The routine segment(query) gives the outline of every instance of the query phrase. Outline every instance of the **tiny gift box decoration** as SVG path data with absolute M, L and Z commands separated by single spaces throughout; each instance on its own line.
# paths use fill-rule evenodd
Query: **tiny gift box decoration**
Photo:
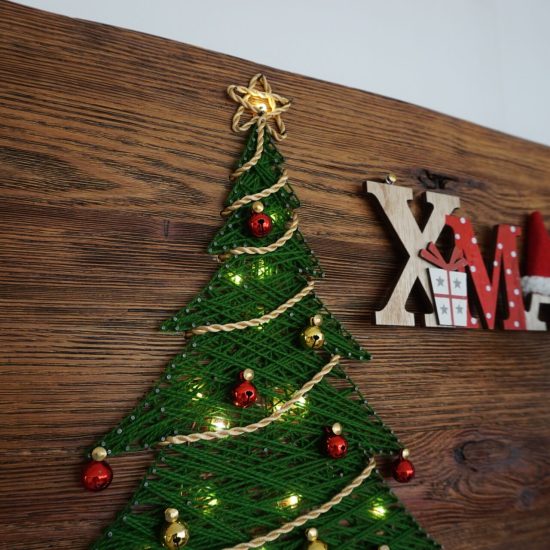
M 447 326 L 468 327 L 468 309 L 467 276 L 465 272 L 457 270 L 466 267 L 466 262 L 459 249 L 454 248 L 450 259 L 447 263 L 433 241 L 427 247 L 420 252 L 420 257 L 438 267 L 428 268 L 429 277 L 432 290 L 434 307 L 436 311 L 439 325 Z

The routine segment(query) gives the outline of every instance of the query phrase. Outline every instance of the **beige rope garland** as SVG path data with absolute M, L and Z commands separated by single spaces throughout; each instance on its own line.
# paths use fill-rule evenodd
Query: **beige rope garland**
M 348 496 L 368 478 L 376 466 L 375 458 L 371 458 L 368 464 L 358 476 L 338 494 L 320 507 L 300 516 L 294 520 L 285 524 L 265 535 L 254 539 L 246 543 L 242 543 L 223 550 L 247 550 L 260 547 L 266 543 L 274 541 L 282 535 L 288 533 L 297 528 L 329 511 L 335 506 L 339 504 L 344 498 Z
M 256 150 L 253 156 L 244 164 L 233 172 L 230 177 L 231 180 L 235 180 L 250 169 L 257 164 L 263 152 L 264 144 L 264 137 L 266 125 L 267 124 L 265 116 L 262 116 L 258 119 L 257 142 Z
M 272 186 L 252 195 L 247 195 L 236 201 L 221 211 L 221 215 L 225 217 L 229 215 L 243 206 L 253 202 L 258 201 L 278 191 L 285 186 L 288 180 L 288 176 L 286 168 L 277 182 Z
M 275 319 L 285 312 L 313 291 L 315 282 L 311 280 L 301 291 L 274 310 L 260 317 L 235 323 L 219 324 L 205 325 L 194 328 L 186 334 L 189 337 L 195 335 L 201 335 L 209 332 L 213 333 L 220 332 L 229 332 L 235 330 L 242 330 L 251 327 L 256 327 Z
M 307 382 L 297 391 L 293 394 L 292 398 L 285 402 L 279 409 L 269 416 L 255 423 L 244 426 L 216 431 L 192 433 L 194 434 L 172 436 L 168 437 L 158 445 L 183 444 L 209 440 L 222 439 L 228 437 L 236 437 L 245 434 L 252 433 L 267 426 L 276 421 L 297 403 L 335 367 L 339 363 L 340 355 L 333 355 L 328 363 L 311 379 Z
M 276 250 L 284 245 L 287 241 L 291 239 L 298 226 L 298 216 L 295 212 L 292 217 L 291 222 L 287 230 L 278 240 L 267 246 L 263 247 L 238 247 L 229 251 L 228 254 L 232 255 L 253 254 L 265 254 Z M 222 260 L 227 256 L 221 255 Z

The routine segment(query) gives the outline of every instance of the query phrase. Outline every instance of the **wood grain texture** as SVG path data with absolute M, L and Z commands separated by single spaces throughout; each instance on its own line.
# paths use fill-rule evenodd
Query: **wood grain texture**
M 159 323 L 198 292 L 217 269 L 205 248 L 221 223 L 218 213 L 230 187 L 228 175 L 244 141 L 229 130 L 234 106 L 224 95 L 228 83 L 244 84 L 258 69 L 266 71 L 275 90 L 295 102 L 285 118 L 290 138 L 282 145 L 292 183 L 303 202 L 300 227 L 328 273 L 318 290 L 323 300 L 375 357 L 367 366 L 350 365 L 349 372 L 381 416 L 412 450 L 419 477 L 412 483 L 394 490 L 424 527 L 449 550 L 544 549 L 548 548 L 550 495 L 550 339 L 548 334 L 374 326 L 373 320 L 402 264 L 402 252 L 361 187 L 364 180 L 391 171 L 416 194 L 427 189 L 460 195 L 463 213 L 473 219 L 480 243 L 488 247 L 491 224 L 523 223 L 525 213 L 537 208 L 550 215 L 550 156 L 547 148 L 407 104 L 291 74 L 151 36 L 47 14 L 0 1 L 0 402 L 0 547 L 14 549 L 84 549 L 129 498 L 151 457 L 144 454 L 113 459 L 117 480 L 106 493 L 88 494 L 79 487 L 78 476 L 83 448 L 117 423 L 158 377 L 167 359 L 180 348 L 182 339 L 159 334 Z

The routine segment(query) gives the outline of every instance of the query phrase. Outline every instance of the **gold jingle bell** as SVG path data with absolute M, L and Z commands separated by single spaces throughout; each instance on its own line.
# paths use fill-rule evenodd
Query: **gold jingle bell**
M 306 537 L 308 541 L 306 548 L 306 550 L 328 550 L 328 545 L 322 541 L 318 539 L 318 532 L 316 528 L 312 527 L 306 531 Z
M 320 328 L 322 321 L 322 316 L 318 314 L 310 319 L 310 326 L 306 327 L 302 332 L 300 336 L 301 341 L 303 346 L 309 349 L 319 349 L 323 347 L 325 340 L 324 334 Z
M 178 521 L 179 513 L 175 508 L 167 508 L 165 511 L 165 515 L 166 523 L 163 528 L 161 534 L 161 541 L 164 547 L 170 550 L 176 550 L 185 546 L 188 542 L 190 537 L 188 526 L 184 523 Z

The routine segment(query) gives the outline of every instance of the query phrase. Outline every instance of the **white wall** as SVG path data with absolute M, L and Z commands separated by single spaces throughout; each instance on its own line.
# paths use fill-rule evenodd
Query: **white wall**
M 59 13 L 142 31 L 234 55 L 283 69 L 389 96 L 424 106 L 506 132 L 550 145 L 550 0 L 184 0 L 24 0 L 20 3 Z

